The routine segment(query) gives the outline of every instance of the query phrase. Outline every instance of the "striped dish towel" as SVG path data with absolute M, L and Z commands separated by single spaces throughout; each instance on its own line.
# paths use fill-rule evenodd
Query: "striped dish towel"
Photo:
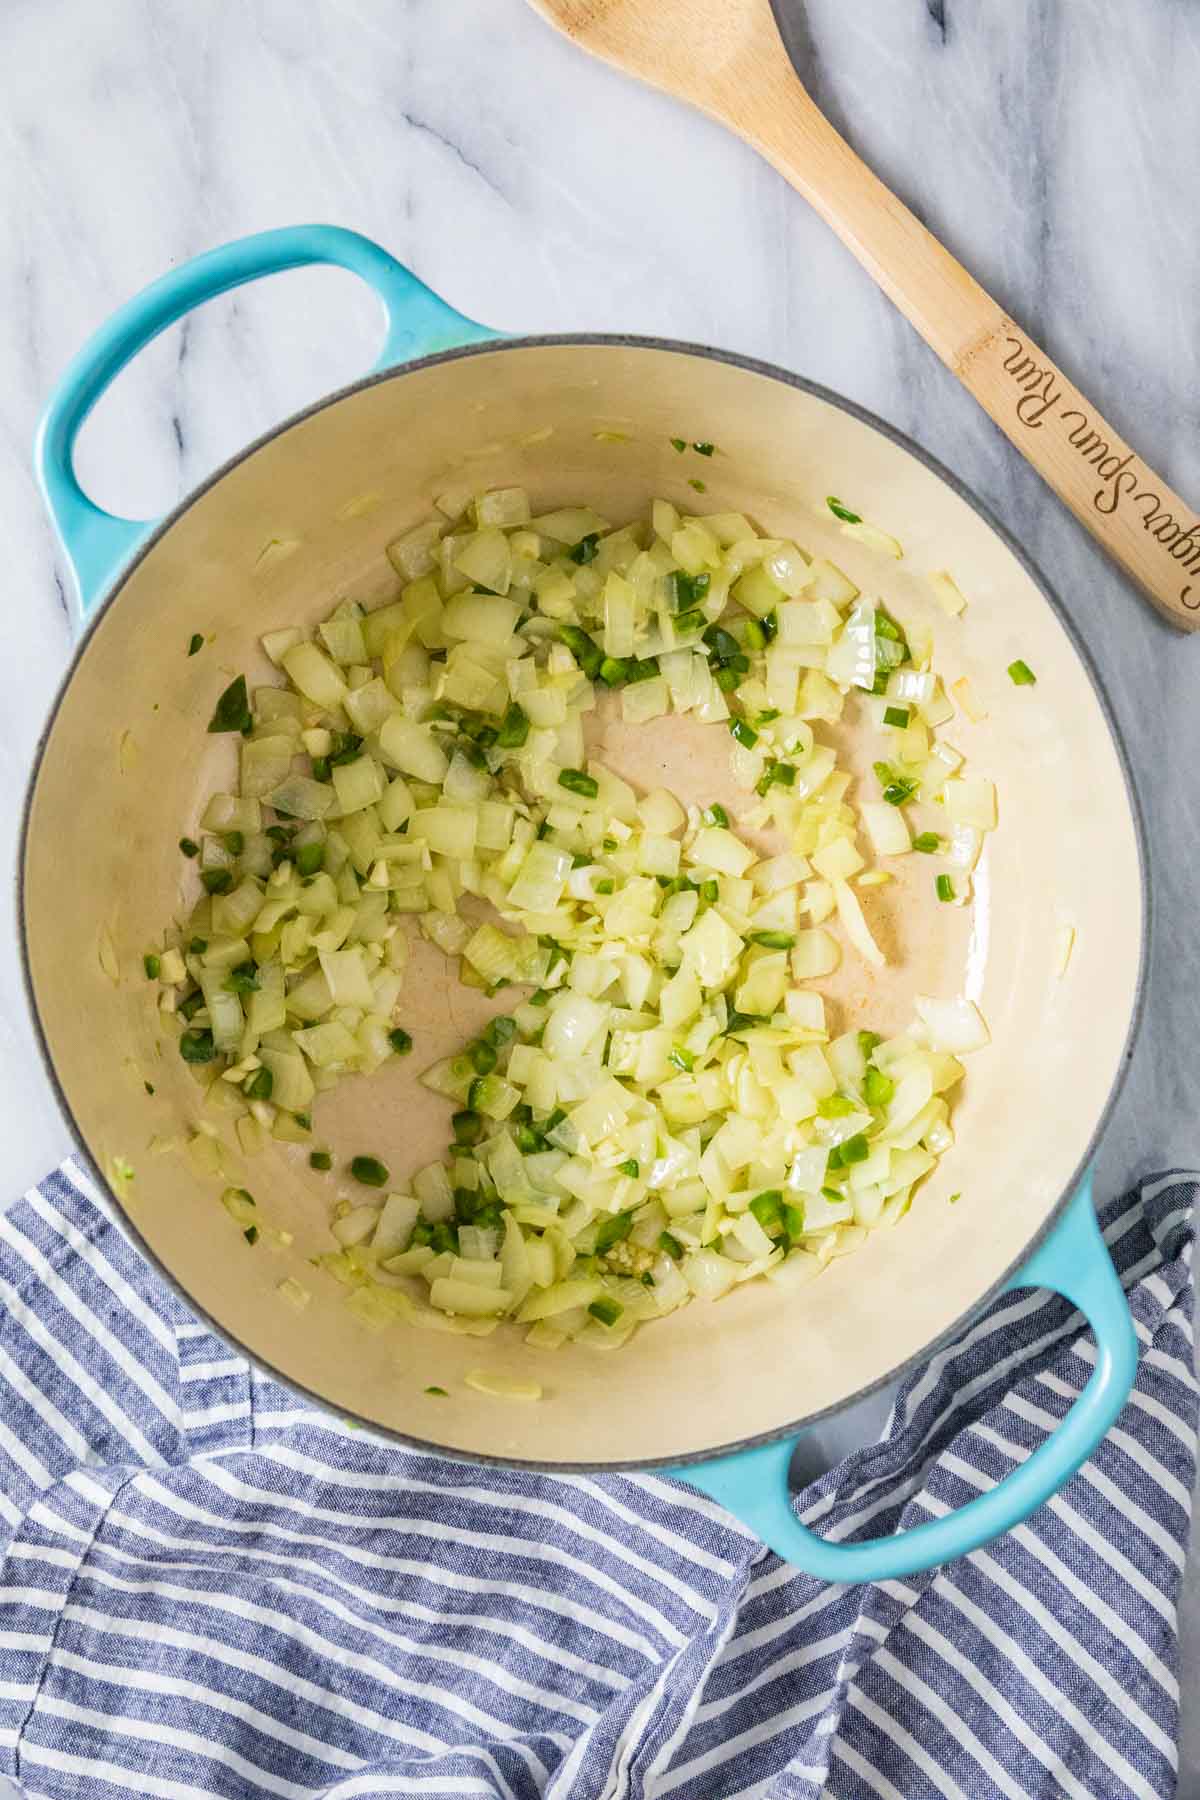
M 665 1478 L 539 1478 L 402 1451 L 310 1408 L 232 1353 L 166 1289 L 123 1235 L 86 1173 L 70 1162 L 0 1221 L 0 1692 L 0 1766 L 29 1796 L 351 1800 L 446 1796 L 454 1800 L 821 1800 L 1168 1796 L 1175 1790 L 1177 1598 L 1195 1469 L 1197 1393 L 1192 1366 L 1191 1219 L 1197 1176 L 1161 1175 L 1106 1211 L 1106 1236 L 1130 1292 L 1143 1352 L 1137 1388 L 1116 1429 L 1064 1493 L 1008 1538 L 937 1573 L 875 1587 L 827 1587 L 778 1562 L 717 1506 Z M 1058 1298 L 1010 1295 L 902 1389 L 882 1443 L 847 1459 L 798 1496 L 803 1518 L 838 1538 L 887 1532 L 941 1513 L 994 1482 L 1038 1444 L 1087 1379 L 1094 1353 L 1078 1317 Z

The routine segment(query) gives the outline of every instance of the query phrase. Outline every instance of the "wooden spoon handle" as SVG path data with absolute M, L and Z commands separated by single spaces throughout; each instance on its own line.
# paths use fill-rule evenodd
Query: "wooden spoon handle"
M 757 48 L 751 82 L 744 62 L 737 83 L 721 82 L 707 106 L 756 148 L 817 210 L 887 294 L 1056 493 L 1169 621 L 1183 630 L 1200 629 L 1200 521 L 1112 428 L 1064 374 L 846 144 L 800 86 L 777 39 L 777 50 Z

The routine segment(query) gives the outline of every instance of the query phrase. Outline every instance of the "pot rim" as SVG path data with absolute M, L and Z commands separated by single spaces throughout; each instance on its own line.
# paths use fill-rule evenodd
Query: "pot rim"
M 901 1379 L 948 1346 L 996 1300 L 1054 1228 L 1088 1170 L 1123 1087 L 1145 1007 L 1154 917 L 1145 816 L 1111 701 L 1091 651 L 1054 589 L 1015 535 L 961 478 L 907 433 L 825 385 L 758 358 L 680 339 L 619 333 L 559 333 L 507 337 L 430 354 L 356 379 L 282 420 L 227 459 L 156 524 L 94 608 L 67 663 L 37 742 L 22 805 L 14 879 L 21 976 L 35 1041 L 46 1075 L 82 1162 L 146 1260 L 192 1313 L 251 1366 L 321 1410 L 352 1416 L 362 1427 L 396 1444 L 463 1463 L 563 1474 L 666 1472 L 701 1465 L 792 1437 L 857 1405 Z M 61 707 L 85 655 L 91 636 L 134 572 L 190 507 L 245 461 L 291 428 L 367 389 L 436 366 L 468 358 L 514 354 L 548 347 L 645 349 L 712 360 L 774 380 L 834 406 L 909 453 L 971 507 L 1007 547 L 1058 619 L 1090 682 L 1114 746 L 1135 833 L 1142 906 L 1139 961 L 1134 999 L 1117 1069 L 1086 1146 L 1064 1190 L 1019 1255 L 995 1282 L 937 1336 L 848 1397 L 772 1429 L 702 1450 L 625 1461 L 571 1462 L 464 1451 L 385 1425 L 330 1402 L 257 1355 L 202 1308 L 146 1242 L 129 1212 L 120 1202 L 91 1151 L 58 1076 L 38 1009 L 30 964 L 25 899 L 25 876 L 33 800 L 46 749 Z

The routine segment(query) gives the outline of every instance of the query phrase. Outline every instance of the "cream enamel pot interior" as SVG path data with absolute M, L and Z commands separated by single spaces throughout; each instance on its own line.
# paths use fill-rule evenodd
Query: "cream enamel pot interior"
M 137 1172 L 119 1206 L 136 1238 L 193 1305 L 254 1360 L 328 1406 L 409 1441 L 460 1456 L 557 1467 L 673 1466 L 726 1499 L 792 1560 L 846 1578 L 927 1566 L 1020 1518 L 1099 1441 L 1132 1379 L 1132 1332 L 1086 1196 L 1069 1208 L 1118 1082 L 1138 1009 L 1147 915 L 1135 807 L 1100 692 L 1047 590 L 1021 552 L 943 470 L 872 418 L 826 392 L 762 364 L 677 344 L 597 337 L 499 341 L 453 314 L 373 245 L 327 227 L 247 239 L 175 273 L 127 307 L 73 365 L 46 416 L 38 472 L 87 592 L 109 590 L 80 645 L 44 736 L 29 795 L 20 881 L 29 994 L 50 1071 L 80 1142 L 98 1173 L 123 1156 Z M 938 659 L 949 681 L 967 674 L 988 716 L 959 733 L 974 766 L 997 780 L 1002 822 L 986 848 L 971 911 L 916 904 L 917 868 L 872 900 L 872 915 L 896 959 L 884 983 L 842 978 L 840 1017 L 902 1024 L 914 992 L 969 993 L 989 1020 L 993 1047 L 973 1058 L 955 1118 L 958 1140 L 905 1219 L 794 1295 L 757 1282 L 713 1306 L 698 1303 L 639 1333 L 619 1355 L 532 1352 L 507 1326 L 485 1341 L 407 1329 L 371 1334 L 308 1259 L 328 1246 L 329 1187 L 297 1147 L 274 1143 L 242 1176 L 270 1217 L 295 1231 L 290 1252 L 251 1251 L 185 1157 L 151 1155 L 148 1140 L 196 1121 L 201 1094 L 158 1021 L 140 957 L 186 900 L 194 874 L 175 849 L 209 790 L 228 785 L 235 743 L 204 730 L 215 697 L 236 672 L 274 677 L 257 644 L 263 630 L 322 617 L 338 596 L 376 601 L 396 591 L 384 549 L 449 482 L 528 486 L 539 508 L 586 499 L 620 521 L 658 493 L 699 510 L 671 435 L 714 440 L 704 509 L 736 508 L 837 562 L 906 620 L 934 610 L 924 572 L 951 568 L 972 602 L 959 622 L 937 615 Z M 1097 1388 L 1077 1406 L 1057 1468 L 962 1532 L 933 1538 L 872 1562 L 826 1564 L 821 1540 L 793 1541 L 781 1482 L 790 1438 L 817 1415 L 856 1399 L 954 1331 L 1006 1284 L 1057 1284 L 1096 1316 L 1106 1310 Z M 387 359 L 475 339 L 473 344 L 369 377 L 282 426 L 238 457 L 156 529 L 107 519 L 74 486 L 70 449 L 81 419 L 124 360 L 192 303 L 254 275 L 308 261 L 342 262 L 376 284 L 391 309 Z M 318 1101 L 318 1136 L 341 1158 L 368 1147 L 391 1165 L 393 1185 L 445 1147 L 449 1106 L 417 1086 L 419 1069 L 464 1042 L 488 1006 L 426 945 L 415 951 L 402 1003 L 415 1054 Z M 634 739 L 606 724 L 602 752 L 633 777 L 711 798 L 727 780 L 728 741 L 721 729 L 660 722 Z M 905 561 L 889 565 L 841 535 L 821 503 L 833 491 L 904 539 Z M 536 1405 L 496 1402 L 463 1387 L 463 1374 L 482 1364 L 536 1376 L 545 1394 Z M 301 1314 L 274 1292 L 289 1273 L 314 1292 Z M 1014 688 L 1004 670 L 1019 655 L 1038 672 L 1036 690 Z M 1077 933 L 1067 975 L 1056 969 L 1061 924 Z M 119 984 L 100 967 L 101 930 L 117 948 Z M 297 543 L 287 559 L 262 558 L 270 539 Z M 1013 1276 L 1058 1217 L 1035 1266 Z M 185 655 L 192 631 L 213 640 L 201 655 Z M 431 1383 L 451 1391 L 435 1408 L 422 1390 Z

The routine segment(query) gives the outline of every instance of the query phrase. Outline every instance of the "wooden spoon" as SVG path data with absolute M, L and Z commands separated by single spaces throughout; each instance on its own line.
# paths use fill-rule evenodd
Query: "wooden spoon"
M 769 0 L 530 0 L 536 9 L 575 42 L 615 66 L 699 107 L 743 137 L 806 198 L 1044 479 L 1170 622 L 1188 631 L 1200 628 L 1200 522 L 1115 432 L 1073 384 L 855 154 L 814 104 L 796 76 L 777 30 Z

